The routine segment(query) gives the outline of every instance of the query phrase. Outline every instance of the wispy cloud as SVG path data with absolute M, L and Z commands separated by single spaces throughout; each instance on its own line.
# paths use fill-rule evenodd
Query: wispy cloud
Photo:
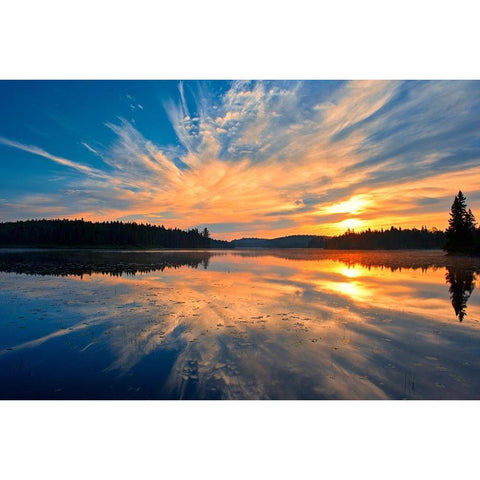
M 358 225 L 376 227 L 394 225 L 444 227 L 452 196 L 459 187 L 468 192 L 479 191 L 480 155 L 480 83 L 473 82 L 346 82 L 326 93 L 310 82 L 232 82 L 229 90 L 218 96 L 201 85 L 187 97 L 186 85 L 179 83 L 177 99 L 165 102 L 165 108 L 178 139 L 177 145 L 159 145 L 148 139 L 129 121 L 122 119 L 104 124 L 116 135 L 113 144 L 100 152 L 85 142 L 81 142 L 86 149 L 101 157 L 108 169 L 95 168 L 54 155 L 40 148 L 1 138 L 0 143 L 47 159 L 84 174 L 83 178 L 74 180 L 68 189 L 72 215 L 87 218 L 129 218 L 187 227 L 198 225 L 219 225 L 219 236 L 231 238 L 240 235 L 278 235 L 296 233 L 340 233 L 351 219 L 359 219 Z
M 87 150 L 96 155 L 99 155 L 98 151 L 96 150 L 88 144 L 86 142 L 82 141 L 81 143 Z
M 99 170 L 93 168 L 70 160 L 65 158 L 50 154 L 50 153 L 38 147 L 24 144 L 1 137 L 0 138 L 0 144 L 24 151 L 44 158 L 52 161 L 56 163 L 73 169 L 90 176 L 100 178 L 105 177 L 104 173 Z

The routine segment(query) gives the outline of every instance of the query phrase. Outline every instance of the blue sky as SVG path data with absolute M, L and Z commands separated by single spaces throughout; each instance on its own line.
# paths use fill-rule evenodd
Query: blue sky
M 480 204 L 480 83 L 471 81 L 402 82 L 269 81 L 0 81 L 0 172 L 3 182 L 0 191 L 0 221 L 33 218 L 68 218 L 137 220 L 185 228 L 207 226 L 218 239 L 246 236 L 276 236 L 296 233 L 337 234 L 349 228 L 403 226 L 445 227 L 454 194 L 461 188 L 475 214 Z

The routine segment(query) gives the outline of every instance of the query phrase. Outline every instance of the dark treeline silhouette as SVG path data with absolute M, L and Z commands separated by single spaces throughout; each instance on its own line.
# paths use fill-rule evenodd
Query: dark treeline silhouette
M 81 276 L 97 273 L 114 276 L 131 275 L 156 271 L 162 271 L 167 268 L 179 268 L 185 266 L 196 269 L 200 266 L 207 270 L 212 253 L 206 251 L 146 252 L 132 251 L 128 252 L 99 250 L 39 250 L 23 251 L 8 250 L 0 252 L 0 272 L 19 273 L 33 275 L 73 276 Z M 214 255 L 220 255 L 217 251 Z
M 349 250 L 353 249 L 366 250 L 375 250 L 420 249 L 442 249 L 445 243 L 445 233 L 439 230 L 429 230 L 423 226 L 421 229 L 406 229 L 396 228 L 392 226 L 389 230 L 373 230 L 369 229 L 358 233 L 350 230 L 339 236 L 330 238 L 325 241 L 325 248 L 330 249 L 340 249 Z
M 0 246 L 47 247 L 96 247 L 119 248 L 223 248 L 228 247 L 228 242 L 211 239 L 207 228 L 200 232 L 197 228 L 185 231 L 177 228 L 166 228 L 162 226 L 115 221 L 109 222 L 94 222 L 79 220 L 55 219 L 57 220 L 32 220 L 0 223 Z
M 460 191 L 455 197 L 451 210 L 448 229 L 444 232 L 436 229 L 429 230 L 425 227 L 408 229 L 397 228 L 393 226 L 389 229 L 373 230 L 369 229 L 361 232 L 349 230 L 342 235 L 333 237 L 306 235 L 294 235 L 272 239 L 252 238 L 242 238 L 231 242 L 212 239 L 207 228 L 200 231 L 196 228 L 185 231 L 180 229 L 132 222 L 91 222 L 82 220 L 32 220 L 0 223 L 0 247 L 72 247 L 95 248 L 244 248 L 319 248 L 345 250 L 443 249 L 452 254 L 480 255 L 480 229 L 476 227 L 475 218 L 471 210 L 467 208 L 465 196 Z
M 466 198 L 460 190 L 457 196 L 456 194 L 450 211 L 449 226 L 446 231 L 446 243 L 444 249 L 450 254 L 469 254 L 480 255 L 480 230 L 476 226 L 476 220 L 471 210 L 467 209 Z

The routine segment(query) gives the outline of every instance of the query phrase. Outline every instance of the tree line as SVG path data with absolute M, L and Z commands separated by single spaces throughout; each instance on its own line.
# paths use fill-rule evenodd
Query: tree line
M 186 230 L 133 222 L 112 221 L 108 222 L 95 222 L 80 220 L 57 219 L 53 220 L 32 220 L 0 223 L 0 246 L 51 247 L 74 247 L 141 248 L 219 248 L 227 246 L 228 242 L 211 239 L 207 227 L 200 231 L 196 228 Z
M 315 248 L 346 250 L 353 249 L 368 250 L 421 249 L 443 249 L 450 254 L 480 255 L 480 230 L 471 209 L 467 207 L 465 195 L 460 191 L 455 197 L 451 208 L 448 228 L 445 232 L 435 229 L 429 230 L 425 227 L 408 229 L 397 228 L 393 226 L 389 229 L 371 230 L 370 228 L 364 231 L 358 232 L 349 229 L 343 234 L 338 236 L 321 238 L 313 238 L 308 246 Z
M 350 230 L 339 236 L 327 238 L 324 242 L 324 248 L 329 249 L 350 250 L 348 249 L 371 250 L 424 249 L 442 249 L 445 243 L 445 232 L 438 230 L 428 230 L 426 227 L 409 229 L 396 228 L 392 226 L 390 229 L 373 230 L 369 229 L 361 232 L 357 232 Z M 315 240 L 311 243 L 315 244 Z
M 435 229 L 429 230 L 425 227 L 408 229 L 396 228 L 374 230 L 368 229 L 359 233 L 348 229 L 344 234 L 334 237 L 298 235 L 268 240 L 264 239 L 243 239 L 230 242 L 212 239 L 207 228 L 200 231 L 196 228 L 185 230 L 141 223 L 116 221 L 106 222 L 93 222 L 81 220 L 58 219 L 54 220 L 32 220 L 0 223 L 0 247 L 18 246 L 31 247 L 76 247 L 119 248 L 225 248 L 248 247 L 285 248 L 320 248 L 346 250 L 352 249 L 367 250 L 424 249 L 443 249 L 452 254 L 480 255 L 480 232 L 473 214 L 467 206 L 464 194 L 460 191 L 455 197 L 450 212 L 449 226 L 445 232 Z

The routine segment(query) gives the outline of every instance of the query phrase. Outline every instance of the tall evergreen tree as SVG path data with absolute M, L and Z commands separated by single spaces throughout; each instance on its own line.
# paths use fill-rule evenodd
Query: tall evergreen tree
M 467 210 L 466 198 L 460 190 L 458 194 L 455 197 L 451 209 L 449 222 L 449 226 L 446 231 L 446 235 L 447 241 L 444 249 L 451 253 L 468 253 L 472 251 L 474 247 L 476 227 L 475 226 L 476 222 L 473 214 L 470 209 Z
M 466 224 L 471 233 L 473 233 L 475 232 L 477 223 L 475 218 L 470 208 L 467 212 L 466 215 Z

